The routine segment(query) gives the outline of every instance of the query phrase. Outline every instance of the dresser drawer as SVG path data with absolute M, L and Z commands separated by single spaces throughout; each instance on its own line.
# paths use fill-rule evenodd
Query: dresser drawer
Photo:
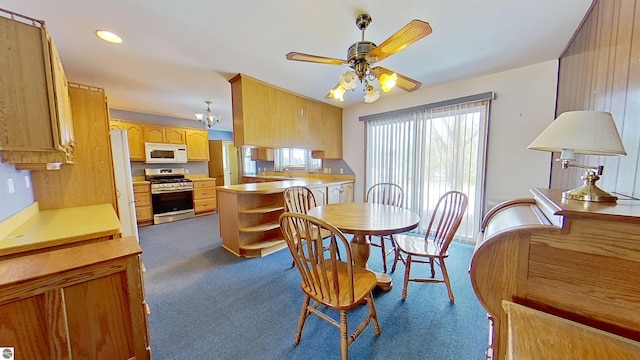
M 216 188 L 201 188 L 199 189 L 194 189 L 194 193 L 193 196 L 194 200 L 209 198 L 215 198 L 216 196 Z
M 152 212 L 152 210 L 150 206 L 136 206 L 135 211 L 136 209 L 136 214 L 137 222 L 144 222 L 149 221 L 153 219 Z
M 197 200 L 194 200 L 194 209 L 196 214 L 212 212 L 216 212 L 216 199 L 215 197 L 213 198 Z
M 134 193 L 135 203 L 135 207 L 142 206 L 150 206 L 151 204 L 151 194 L 147 192 L 142 192 L 144 193 Z
M 214 188 L 215 191 L 216 182 L 215 179 L 210 179 L 212 180 L 205 180 L 193 181 L 193 183 L 194 189 L 209 188 Z
M 142 184 L 133 184 L 133 189 L 134 193 L 142 193 L 146 192 L 149 193 L 150 191 L 150 185 L 149 183 L 146 183 Z

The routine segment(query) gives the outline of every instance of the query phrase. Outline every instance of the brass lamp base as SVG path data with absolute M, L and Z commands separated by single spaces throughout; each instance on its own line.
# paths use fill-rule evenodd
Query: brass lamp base
M 615 202 L 617 199 L 617 197 L 610 194 L 601 189 L 594 185 L 583 185 L 574 189 L 565 191 L 562 194 L 562 198 L 567 199 L 586 201 L 599 202 Z
M 610 194 L 596 186 L 595 183 L 600 177 L 592 170 L 587 170 L 581 178 L 584 181 L 584 185 L 578 187 L 571 190 L 564 191 L 562 194 L 562 198 L 567 199 L 596 202 L 615 202 L 618 198 Z

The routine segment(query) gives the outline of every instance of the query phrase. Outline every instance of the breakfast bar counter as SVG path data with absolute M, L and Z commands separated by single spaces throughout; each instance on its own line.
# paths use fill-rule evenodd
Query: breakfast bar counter
M 221 186 L 217 187 L 217 193 L 220 229 L 220 234 L 224 248 L 237 256 L 250 257 L 262 257 L 287 247 L 279 226 L 279 216 L 285 211 L 283 193 L 286 188 L 294 186 L 305 186 L 311 189 L 318 205 L 341 201 L 353 201 L 353 178 L 292 178 L 288 180 Z M 341 196 L 330 196 L 333 192 Z

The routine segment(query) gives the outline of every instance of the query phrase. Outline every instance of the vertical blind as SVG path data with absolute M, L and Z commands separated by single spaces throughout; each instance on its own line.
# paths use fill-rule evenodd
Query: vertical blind
M 482 212 L 488 119 L 490 99 L 450 104 L 439 107 L 423 109 L 409 109 L 405 112 L 397 111 L 385 116 L 367 120 L 366 187 L 381 182 L 392 182 L 401 186 L 405 194 L 405 207 L 417 213 L 421 219 L 420 225 L 414 231 L 423 234 L 438 200 L 446 191 L 455 190 L 464 192 L 470 198 L 467 211 L 456 236 L 456 240 L 471 243 L 479 229 Z

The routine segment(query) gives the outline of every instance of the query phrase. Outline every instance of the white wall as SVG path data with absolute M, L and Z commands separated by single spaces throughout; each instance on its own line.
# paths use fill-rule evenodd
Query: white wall
M 376 103 L 360 105 L 343 110 L 343 157 L 357 176 L 354 191 L 355 201 L 362 201 L 364 197 L 365 161 L 365 123 L 358 120 L 360 116 L 368 115 L 426 104 L 492 91 L 497 94 L 491 105 L 490 118 L 485 204 L 490 207 L 501 201 L 521 197 L 530 197 L 528 189 L 532 187 L 548 187 L 550 170 L 550 153 L 530 150 L 525 147 L 554 119 L 557 84 L 558 60 L 554 60 L 480 77 L 461 80 L 430 87 L 424 87 L 417 91 L 399 96 L 384 93 Z

